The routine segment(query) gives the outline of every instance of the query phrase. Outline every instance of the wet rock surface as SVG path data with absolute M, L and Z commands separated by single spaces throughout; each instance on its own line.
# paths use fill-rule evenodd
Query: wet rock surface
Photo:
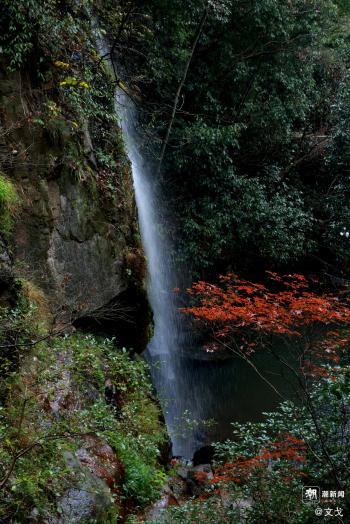
M 0 88 L 1 124 L 12 131 L 1 137 L 3 152 L 11 157 L 11 163 L 7 167 L 13 182 L 20 189 L 20 211 L 15 218 L 13 237 L 11 241 L 12 261 L 6 245 L 0 239 L 0 273 L 10 273 L 13 265 L 20 264 L 21 268 L 46 294 L 54 305 L 55 313 L 61 308 L 68 316 L 74 310 L 92 311 L 106 304 L 128 288 L 128 280 L 125 275 L 124 266 L 125 252 L 132 242 L 135 225 L 135 209 L 133 187 L 129 170 L 121 167 L 126 160 L 122 153 L 118 158 L 118 169 L 115 174 L 115 192 L 102 191 L 97 183 L 99 174 L 92 152 L 95 145 L 89 133 L 89 122 L 84 122 L 81 132 L 74 132 L 69 124 L 62 119 L 47 124 L 47 129 L 33 123 L 32 115 L 40 108 L 46 107 L 46 97 L 33 88 L 31 75 L 24 73 L 11 73 L 0 65 L 3 76 Z M 16 155 L 12 154 L 14 142 L 16 146 Z M 112 131 L 118 136 L 118 127 Z M 51 130 L 50 124 L 58 126 Z
M 124 468 L 111 446 L 96 434 L 84 433 L 84 427 L 77 435 L 67 433 L 68 442 L 78 442 L 78 449 L 70 451 L 66 449 L 61 451 L 66 468 L 65 481 L 65 489 L 55 502 L 56 511 L 54 515 L 50 515 L 48 522 L 52 524 L 97 523 L 104 522 L 109 513 L 121 508 L 121 493 L 124 474 Z M 91 383 L 84 383 L 84 394 L 75 380 L 70 368 L 73 357 L 72 350 L 57 352 L 56 358 L 52 360 L 48 368 L 47 378 L 43 380 L 40 389 L 36 391 L 38 400 L 42 409 L 41 425 L 44 430 L 49 431 L 54 420 L 61 421 L 69 420 L 76 410 L 83 409 L 87 397 L 91 400 L 96 400 L 102 396 Z M 35 375 L 38 359 L 35 357 L 28 360 L 22 369 L 28 389 L 33 387 L 32 379 Z M 31 519 L 35 521 L 35 507 Z
M 99 477 L 91 473 L 90 469 L 83 466 L 78 457 L 69 452 L 65 452 L 64 456 L 67 466 L 75 475 L 77 479 L 76 485 L 68 490 L 57 502 L 57 506 L 59 515 L 54 517 L 50 520 L 50 524 L 59 524 L 87 522 L 98 522 L 108 510 L 112 508 L 114 503 L 111 493 L 106 483 Z
M 92 435 L 86 435 L 82 445 L 75 453 L 64 452 L 64 456 L 67 466 L 76 478 L 76 482 L 57 502 L 59 515 L 51 520 L 51 524 L 89 522 L 101 522 L 105 515 L 119 503 L 120 499 L 119 488 L 124 473 L 122 465 L 115 455 L 111 447 L 102 440 Z
M 199 497 L 205 493 L 206 483 L 213 478 L 213 470 L 211 464 L 206 464 L 195 466 L 185 463 L 180 460 L 174 460 L 170 462 L 174 469 L 174 474 L 168 478 L 167 483 L 163 489 L 160 498 L 144 513 L 144 520 L 150 523 L 159 520 L 161 521 L 162 517 L 169 506 L 179 506 L 186 502 L 193 497 Z
M 93 435 L 86 435 L 82 446 L 77 450 L 76 455 L 82 466 L 88 468 L 91 474 L 105 481 L 109 488 L 116 494 L 118 493 L 118 488 L 121 484 L 124 472 L 122 464 L 116 456 L 112 448 L 107 443 Z

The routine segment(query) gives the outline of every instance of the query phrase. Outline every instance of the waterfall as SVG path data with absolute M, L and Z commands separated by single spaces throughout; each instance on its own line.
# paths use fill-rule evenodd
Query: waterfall
M 153 312 L 154 334 L 145 352 L 145 357 L 149 364 L 153 382 L 159 398 L 171 443 L 173 456 L 180 456 L 188 460 L 192 459 L 193 453 L 206 442 L 206 438 L 200 431 L 197 420 L 200 396 L 194 386 L 193 368 L 187 366 L 186 359 L 183 358 L 183 350 L 187 350 L 192 342 L 186 328 L 183 315 L 179 313 L 179 306 L 174 288 L 183 285 L 184 281 L 175 270 L 175 265 L 172 259 L 169 239 L 163 219 L 162 207 L 166 202 L 154 177 L 152 166 L 144 153 L 143 144 L 145 137 L 138 127 L 137 111 L 133 102 L 120 87 L 116 87 L 115 110 L 118 117 L 131 166 L 142 243 L 146 258 L 148 271 L 147 288 L 149 302 Z M 100 34 L 96 43 L 101 56 L 108 57 L 106 61 L 110 64 L 109 46 Z M 97 35 L 98 33 L 98 22 L 96 21 Z
M 154 320 L 154 334 L 147 348 L 146 357 L 150 365 L 153 381 L 162 405 L 165 420 L 172 443 L 172 451 L 174 455 L 190 459 L 198 445 L 191 419 L 195 406 L 195 400 L 190 398 L 191 378 L 187 376 L 187 371 L 181 356 L 184 346 L 190 343 L 183 317 L 179 310 L 174 289 L 179 282 L 172 259 L 170 245 L 162 218 L 163 196 L 153 176 L 152 169 L 143 152 L 142 142 L 143 138 L 137 127 L 137 114 L 133 102 L 121 89 L 117 87 L 116 98 L 116 110 L 123 133 L 129 159 L 131 163 L 141 237 L 144 250 L 147 261 L 148 275 L 147 289 Z M 191 406 L 191 414 L 187 407 Z M 187 424 L 187 428 L 182 427 Z
M 181 270 L 172 258 L 172 251 L 164 216 L 168 200 L 155 179 L 153 166 L 144 151 L 145 135 L 139 131 L 137 110 L 129 96 L 122 89 L 116 88 L 115 109 L 121 126 L 128 155 L 131 164 L 141 237 L 148 267 L 147 291 L 154 318 L 154 334 L 145 352 L 145 357 L 150 365 L 153 382 L 160 400 L 169 435 L 171 439 L 173 455 L 191 460 L 196 450 L 212 442 L 232 437 L 231 421 L 261 420 L 261 412 L 275 409 L 279 399 L 246 362 L 236 358 L 224 360 L 218 356 L 208 357 L 201 347 L 195 346 L 184 315 L 179 312 L 179 302 L 173 288 L 184 287 L 185 283 Z M 264 353 L 256 357 L 256 367 L 271 375 L 274 385 L 288 397 L 289 391 L 283 373 L 274 359 Z M 101 55 L 107 57 L 109 48 L 100 36 L 96 42 Z M 216 424 L 211 427 L 206 423 L 215 420 Z
M 129 158 L 131 163 L 140 230 L 148 268 L 148 295 L 154 318 L 154 335 L 148 346 L 145 356 L 150 365 L 153 382 L 159 397 L 172 446 L 173 455 L 191 460 L 195 451 L 211 442 L 231 437 L 231 421 L 260 420 L 262 412 L 275 408 L 279 399 L 267 385 L 258 378 L 254 370 L 240 359 L 234 358 L 222 360 L 219 355 L 209 359 L 202 348 L 195 347 L 192 337 L 189 333 L 185 315 L 180 312 L 175 287 L 183 287 L 184 280 L 173 259 L 162 207 L 167 205 L 167 195 L 163 194 L 153 175 L 152 166 L 144 153 L 142 132 L 138 132 L 137 113 L 131 99 L 119 88 L 116 95 L 116 111 L 120 121 Z M 283 372 L 273 358 L 262 354 L 257 356 L 255 364 L 267 374 L 274 374 L 272 380 L 278 389 L 288 394 Z M 215 420 L 216 424 L 212 427 L 206 423 Z

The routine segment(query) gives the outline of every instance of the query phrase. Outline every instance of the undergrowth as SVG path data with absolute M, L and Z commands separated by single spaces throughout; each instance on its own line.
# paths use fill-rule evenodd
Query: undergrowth
M 13 470 L 5 482 L 0 499 L 0 518 L 13 518 L 13 522 L 23 522 L 28 515 L 32 514 L 43 520 L 57 513 L 60 501 L 72 487 L 79 487 L 79 475 L 68 466 L 64 456 L 65 451 L 73 454 L 82 444 L 85 435 L 92 435 L 111 446 L 123 469 L 122 484 L 114 488 L 120 495 L 113 519 L 117 513 L 119 501 L 128 500 L 128 506 L 137 509 L 156 499 L 166 476 L 159 464 L 160 449 L 166 438 L 164 427 L 160 421 L 160 411 L 153 398 L 146 364 L 141 360 L 131 360 L 127 350 L 118 350 L 112 341 L 75 334 L 50 340 L 36 346 L 35 351 L 27 356 L 20 373 L 13 373 L 9 380 L 9 392 L 1 410 L 0 437 L 3 443 L 0 453 L 0 481 L 6 477 L 13 465 Z M 119 408 L 106 404 L 103 393 L 106 378 L 113 381 L 121 399 Z M 50 407 L 66 388 L 66 403 L 55 414 Z M 69 377 L 68 387 L 64 381 L 65 372 Z M 23 452 L 22 456 L 13 464 L 14 457 Z

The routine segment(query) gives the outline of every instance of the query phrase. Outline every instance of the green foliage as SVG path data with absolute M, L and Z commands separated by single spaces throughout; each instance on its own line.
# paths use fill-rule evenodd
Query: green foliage
M 161 486 L 165 483 L 166 477 L 165 473 L 151 465 L 142 457 L 141 450 L 130 444 L 130 440 L 126 442 L 122 439 L 117 438 L 112 439 L 121 458 L 125 468 L 125 482 L 124 486 L 125 496 L 136 501 L 138 505 L 143 506 L 155 501 L 159 495 Z M 142 446 L 147 444 L 145 441 Z
M 19 295 L 17 305 L 13 307 L 0 307 L 0 382 L 4 393 L 6 389 L 6 385 L 5 381 L 9 373 L 13 371 L 17 366 L 20 360 L 27 352 L 26 344 L 31 340 L 33 336 L 38 336 L 41 331 L 38 319 L 38 309 L 36 304 L 25 299 L 19 289 Z
M 251 2 L 220 2 L 210 6 L 208 16 L 190 66 L 174 121 L 162 168 L 164 173 L 164 194 L 169 195 L 168 214 L 177 226 L 177 256 L 197 274 L 234 266 L 255 266 L 258 257 L 260 265 L 302 263 L 309 257 L 339 258 L 345 268 L 350 247 L 346 242 L 340 250 L 339 224 L 343 227 L 348 211 L 347 199 L 335 191 L 332 161 L 324 163 L 325 146 L 337 149 L 342 162 L 346 164 L 347 148 L 341 146 L 339 121 L 334 116 L 342 97 L 345 111 L 344 83 L 348 72 L 349 36 L 346 2 L 323 0 L 316 5 L 299 0 L 294 2 L 276 2 L 256 0 Z M 146 5 L 139 1 L 116 47 L 118 57 L 125 69 L 125 79 L 138 85 L 143 94 L 144 122 L 162 142 L 170 116 L 170 108 L 180 81 L 197 26 L 206 3 L 199 0 L 193 2 L 154 0 Z M 346 177 L 339 174 L 337 180 L 343 188 Z M 126 12 L 130 4 L 124 1 L 121 8 Z
M 54 56 L 56 57 L 66 50 L 67 41 L 80 47 L 82 35 L 82 30 L 90 30 L 88 14 L 91 5 L 89 1 L 76 2 L 72 0 L 65 1 L 65 7 L 61 8 L 55 0 L 45 0 L 44 4 L 37 0 L 20 0 L 14 4 L 11 0 L 3 0 L 2 5 L 0 24 L 4 29 L 0 38 L 3 54 L 8 57 L 10 68 L 15 69 L 21 66 L 31 53 L 37 58 L 38 73 L 44 62 Z
M 198 179 L 196 191 L 199 196 L 186 206 L 186 210 L 180 207 L 185 216 L 180 233 L 180 252 L 185 255 L 185 262 L 189 253 L 192 260 L 201 260 L 202 268 L 212 267 L 213 260 L 221 259 L 230 261 L 243 250 L 247 256 L 252 255 L 252 248 L 254 253 L 271 262 L 287 261 L 299 257 L 312 248 L 312 243 L 309 239 L 313 224 L 312 214 L 306 209 L 302 192 L 284 185 L 271 192 L 271 183 L 278 175 L 252 178 L 239 176 L 230 169 L 215 177 Z M 194 271 L 198 270 L 196 265 Z
M 39 407 L 35 398 L 28 396 L 28 391 L 14 374 L 11 383 L 11 388 L 7 398 L 6 408 L 1 408 L 1 438 L 3 444 L 1 448 L 1 478 L 3 479 L 11 466 L 13 458 L 17 453 L 37 442 L 37 446 L 33 446 L 28 452 L 24 452 L 22 457 L 15 464 L 14 474 L 9 478 L 2 491 L 0 499 L 0 514 L 2 518 L 13 514 L 16 510 L 18 519 L 25 518 L 34 507 L 37 513 L 43 517 L 54 513 L 53 496 L 59 497 L 74 479 L 73 474 L 66 469 L 61 450 L 74 450 L 75 448 L 71 441 L 64 437 L 60 439 L 50 438 L 57 430 L 56 426 L 46 429 L 40 428 L 39 421 L 43 414 Z
M 151 398 L 152 389 L 148 374 L 147 367 L 142 359 L 131 361 L 126 350 L 120 351 L 116 350 L 111 340 L 103 340 L 97 341 L 92 337 L 71 337 L 65 341 L 60 341 L 60 346 L 65 347 L 68 343 L 73 351 L 73 369 L 76 377 L 81 386 L 93 384 L 98 390 L 102 391 L 104 387 L 104 380 L 107 375 L 123 397 L 123 401 L 120 414 L 117 419 L 113 410 L 102 401 L 96 403 L 79 415 L 83 417 L 79 424 L 89 424 L 92 430 L 98 435 L 105 438 L 116 451 L 124 466 L 125 470 L 124 490 L 126 496 L 135 500 L 137 504 L 144 505 L 155 499 L 164 480 L 164 474 L 159 467 L 157 462 L 160 451 L 159 446 L 163 444 L 165 439 L 164 428 L 160 422 L 160 410 Z
M 123 401 L 120 415 L 116 418 L 114 411 L 101 400 L 91 405 L 89 409 L 78 414 L 79 425 L 89 424 L 92 430 L 98 435 L 104 438 L 115 448 L 125 467 L 125 492 L 129 497 L 133 497 L 139 504 L 145 504 L 155 497 L 164 477 L 157 465 L 157 460 L 159 453 L 159 446 L 164 440 L 165 436 L 164 429 L 160 422 L 160 413 L 159 409 L 150 398 L 151 392 L 151 385 L 148 375 L 147 368 L 143 360 L 130 360 L 127 351 L 117 351 L 113 345 L 112 341 L 104 340 L 97 341 L 91 336 L 81 337 L 77 336 L 58 341 L 59 347 L 63 348 L 69 346 L 73 351 L 72 370 L 81 388 L 95 386 L 99 391 L 103 391 L 105 377 L 108 376 L 123 397 Z
M 0 38 L 0 54 L 5 56 L 4 64 L 12 71 L 22 68 L 30 69 L 32 81 L 40 91 L 41 103 L 35 110 L 31 123 L 47 131 L 49 140 L 56 149 L 54 153 L 56 163 L 65 165 L 82 182 L 91 181 L 91 186 L 99 188 L 102 197 L 116 199 L 116 188 L 123 184 L 120 175 L 127 162 L 114 108 L 114 94 L 115 84 L 110 72 L 96 51 L 97 33 L 91 23 L 91 18 L 99 17 L 105 8 L 104 2 L 94 5 L 91 1 L 81 1 L 69 0 L 62 5 L 53 0 L 48 0 L 43 3 L 37 0 L 22 1 L 15 3 L 5 0 L 0 17 L 0 22 L 4 30 Z M 118 13 L 118 8 L 114 6 L 114 10 Z
M 240 482 L 229 480 L 217 480 L 215 484 L 207 486 L 206 495 L 203 499 L 192 500 L 180 507 L 171 507 L 159 522 L 188 524 L 197 523 L 222 523 L 245 522 L 249 524 L 258 524 L 263 522 L 303 524 L 307 522 L 313 522 L 315 505 L 303 504 L 301 495 L 303 486 L 319 486 L 324 489 L 339 489 L 339 484 L 346 493 L 350 485 L 349 471 L 347 466 L 349 441 L 348 429 L 350 422 L 349 404 L 350 396 L 349 368 L 345 365 L 340 372 L 337 380 L 323 379 L 320 383 L 312 385 L 308 407 L 296 405 L 289 401 L 283 402 L 277 411 L 265 414 L 265 421 L 257 423 L 232 423 L 232 439 L 215 445 L 216 458 L 215 467 L 220 468 L 226 464 L 232 465 L 243 458 L 249 459 L 258 456 L 264 448 L 282 440 L 288 435 L 303 442 L 305 446 L 305 462 L 298 462 L 282 457 L 271 458 L 268 467 L 254 471 Z M 344 509 L 345 501 L 338 499 L 336 504 Z M 223 470 L 219 469 L 219 476 Z
M 20 507 L 17 519 L 28 515 L 33 509 L 43 519 L 56 514 L 58 501 L 71 488 L 80 485 L 81 474 L 68 466 L 64 458 L 64 452 L 73 453 L 80 447 L 85 435 L 93 435 L 112 446 L 124 470 L 120 486 L 116 486 L 124 498 L 139 506 L 147 504 L 156 498 L 165 476 L 158 463 L 159 449 L 166 437 L 164 428 L 160 421 L 160 410 L 151 397 L 151 386 L 146 365 L 142 360 L 131 360 L 126 350 L 118 350 L 110 340 L 77 334 L 50 340 L 37 346 L 34 354 L 29 354 L 20 374 L 14 374 L 8 381 L 9 391 L 5 407 L 1 409 L 0 435 L 4 444 L 0 452 L 1 461 L 0 478 L 4 476 L 10 465 L 13 454 L 38 441 L 18 462 L 0 498 L 0 513 L 2 517 Z M 105 378 L 111 380 L 121 394 L 122 401 L 119 408 L 107 405 L 104 398 Z M 56 401 L 67 394 L 68 403 L 55 415 L 48 408 L 50 402 Z
M 350 87 L 349 78 L 347 75 L 342 82 L 340 92 L 335 101 L 332 108 L 332 116 L 334 123 L 333 129 L 326 146 L 324 159 L 323 172 L 329 172 L 332 177 L 327 193 L 326 197 L 319 209 L 320 219 L 320 229 L 325 241 L 330 247 L 334 256 L 338 262 L 342 260 L 349 260 L 350 252 L 349 232 L 350 216 L 350 208 L 348 204 L 350 191 L 349 179 L 350 157 L 350 138 L 349 115 Z

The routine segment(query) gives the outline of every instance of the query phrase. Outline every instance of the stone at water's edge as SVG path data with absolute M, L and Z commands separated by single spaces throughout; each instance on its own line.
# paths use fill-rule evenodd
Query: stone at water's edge
M 198 499 L 204 495 L 208 495 L 208 486 L 212 487 L 211 481 L 214 479 L 214 471 L 211 464 L 202 464 L 195 466 L 186 466 L 179 460 L 174 463 L 174 459 L 171 464 L 175 470 L 175 474 L 168 478 L 167 484 L 163 489 L 160 498 L 151 506 L 145 511 L 142 517 L 144 521 L 150 524 L 153 522 L 162 522 L 167 509 L 171 506 L 181 506 L 187 502 L 194 503 Z M 236 511 L 237 522 L 242 523 L 246 522 L 247 516 L 247 511 L 252 505 L 252 500 L 244 498 L 238 498 L 234 499 L 230 493 L 221 487 L 215 490 L 221 508 L 229 508 Z
M 174 461 L 174 458 L 171 463 L 175 470 L 175 474 L 168 479 L 167 483 L 163 489 L 160 498 L 150 507 L 145 511 L 144 516 L 145 521 L 150 523 L 154 521 L 160 520 L 169 506 L 180 506 L 194 497 L 202 496 L 205 491 L 205 481 L 210 481 L 213 477 L 213 472 L 211 464 L 206 464 L 194 467 L 183 463 L 179 460 Z
M 213 462 L 214 456 L 214 447 L 210 445 L 206 445 L 208 446 L 203 446 L 203 447 L 196 450 L 193 456 L 193 465 L 196 466 L 203 464 L 208 464 Z
M 100 464 L 95 462 L 99 457 L 88 454 L 89 460 L 89 468 L 84 467 L 84 461 L 71 453 L 65 451 L 64 456 L 68 469 L 75 474 L 77 481 L 57 502 L 57 506 L 59 514 L 49 520 L 50 524 L 83 523 L 97 521 L 103 517 L 115 504 L 110 491 L 103 477 Z M 85 448 L 81 448 L 80 455 L 87 453 Z M 96 473 L 96 467 L 100 468 L 99 474 Z

